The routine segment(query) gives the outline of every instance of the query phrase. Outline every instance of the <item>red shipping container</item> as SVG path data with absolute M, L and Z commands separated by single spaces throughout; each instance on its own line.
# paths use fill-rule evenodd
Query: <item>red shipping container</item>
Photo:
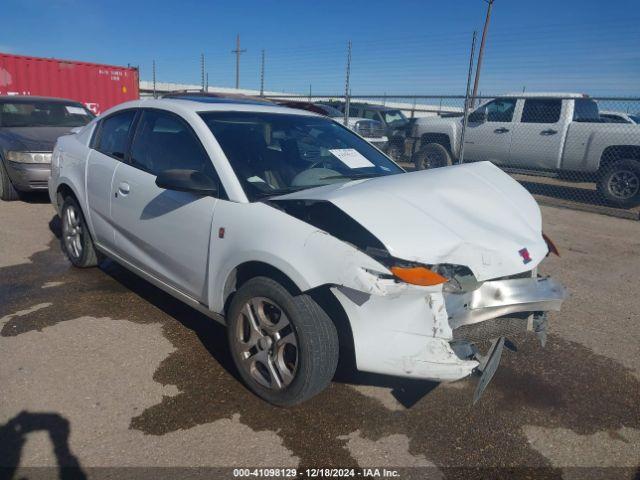
M 117 104 L 139 98 L 139 77 L 137 68 L 112 66 L 85 62 L 23 56 L 0 53 L 0 95 L 34 95 L 65 98 L 81 102 L 94 113 L 98 114 Z

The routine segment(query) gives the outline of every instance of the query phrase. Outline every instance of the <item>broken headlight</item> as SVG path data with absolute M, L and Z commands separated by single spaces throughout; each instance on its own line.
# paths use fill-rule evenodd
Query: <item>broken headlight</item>
M 463 293 L 475 290 L 481 286 L 483 282 L 479 282 L 469 268 L 465 266 L 449 264 L 439 264 L 431 267 L 431 270 L 448 279 L 448 280 L 443 286 L 443 291 L 449 293 Z

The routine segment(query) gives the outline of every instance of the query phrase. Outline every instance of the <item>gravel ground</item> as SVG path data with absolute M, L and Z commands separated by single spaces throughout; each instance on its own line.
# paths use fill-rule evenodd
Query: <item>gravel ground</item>
M 0 470 L 0 477 L 56 476 L 56 463 L 79 466 L 89 477 L 142 475 L 150 467 L 403 467 L 402 478 L 639 478 L 640 456 L 640 222 L 543 206 L 544 228 L 561 249 L 561 258 L 550 257 L 540 269 L 562 281 L 572 293 L 562 312 L 551 317 L 551 333 L 545 350 L 534 339 L 516 338 L 518 353 L 506 352 L 496 376 L 478 405 L 471 407 L 475 378 L 443 386 L 340 371 L 328 390 L 297 408 L 279 409 L 260 401 L 241 385 L 232 366 L 221 327 L 108 260 L 97 269 L 72 269 L 61 253 L 56 235 L 60 226 L 51 206 L 37 196 L 26 202 L 0 203 L 0 465 L 19 466 L 19 471 Z M 185 477 L 185 471 L 162 470 Z M 219 471 L 218 476 L 231 476 L 231 471 Z M 132 467 L 125 471 L 105 467 Z

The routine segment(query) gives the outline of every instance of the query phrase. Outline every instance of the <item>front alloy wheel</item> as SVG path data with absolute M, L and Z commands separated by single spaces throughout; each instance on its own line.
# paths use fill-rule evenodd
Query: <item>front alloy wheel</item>
M 257 382 L 266 388 L 273 390 L 280 390 L 287 387 L 294 379 L 298 364 L 298 343 L 297 336 L 283 310 L 275 301 L 262 297 L 254 297 L 245 303 L 235 323 L 235 338 L 241 359 L 240 367 Z
M 330 383 L 338 363 L 338 338 L 335 326 L 325 312 L 308 294 L 293 294 L 280 283 L 268 277 L 254 277 L 243 284 L 236 292 L 227 310 L 227 325 L 229 345 L 234 362 L 242 379 L 253 392 L 270 403 L 280 406 L 290 406 L 303 402 L 323 390 Z

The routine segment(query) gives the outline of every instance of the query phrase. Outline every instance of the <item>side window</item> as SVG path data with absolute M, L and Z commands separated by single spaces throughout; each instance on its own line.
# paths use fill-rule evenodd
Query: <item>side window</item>
M 94 148 L 100 152 L 120 160 L 124 159 L 126 151 L 130 129 L 136 112 L 135 110 L 127 110 L 108 117 L 101 121 Z
M 555 123 L 559 121 L 560 117 L 562 103 L 562 99 L 526 99 L 524 104 L 521 123 Z
M 496 99 L 486 105 L 485 106 L 488 122 L 512 122 L 513 116 L 517 100 L 515 99 Z
M 364 113 L 363 117 L 369 119 L 380 121 L 381 121 L 377 111 L 373 110 L 365 110 Z
M 173 114 L 157 110 L 144 110 L 137 127 L 136 132 L 131 148 L 130 163 L 134 166 L 155 175 L 163 171 L 173 169 L 188 169 L 200 171 L 208 174 L 215 178 L 214 168 L 199 140 L 184 120 Z

